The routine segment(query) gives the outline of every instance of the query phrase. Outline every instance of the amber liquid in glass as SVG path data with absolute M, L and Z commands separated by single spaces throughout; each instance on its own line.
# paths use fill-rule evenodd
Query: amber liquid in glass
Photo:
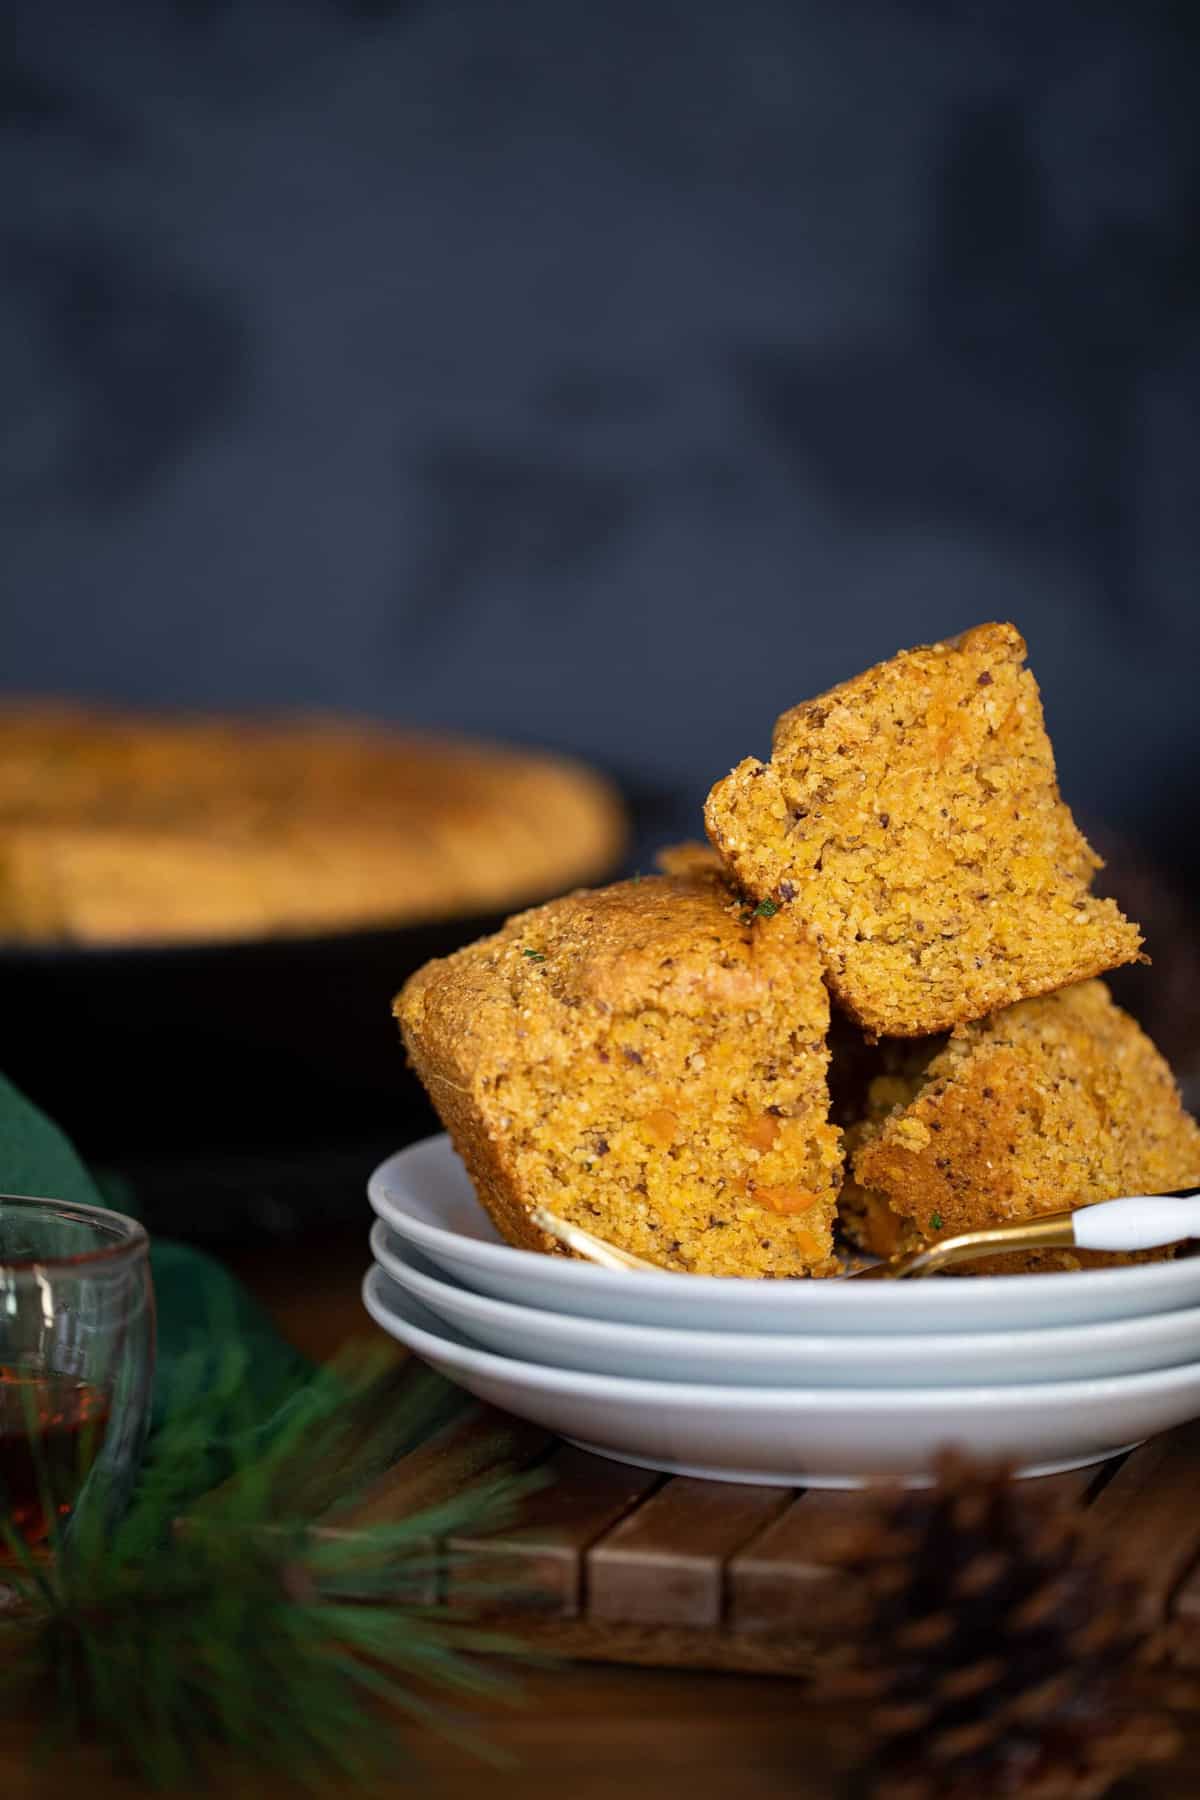
M 0 1521 L 10 1526 L 31 1550 L 45 1545 L 55 1524 L 64 1524 L 101 1447 L 109 1419 L 109 1395 L 79 1378 L 57 1373 L 0 1365 Z M 0 1564 L 12 1560 L 12 1550 L 0 1534 Z

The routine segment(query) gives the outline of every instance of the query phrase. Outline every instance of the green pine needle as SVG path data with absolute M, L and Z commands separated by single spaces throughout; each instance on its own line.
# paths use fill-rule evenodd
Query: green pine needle
M 173 1410 L 160 1429 L 133 1501 L 114 1526 L 92 1494 L 47 1563 L 32 1557 L 4 1520 L 0 1529 L 14 1566 L 4 1578 L 17 1603 L 0 1615 L 0 1714 L 44 1719 L 46 1747 L 102 1741 L 117 1763 L 159 1787 L 185 1783 L 229 1753 L 273 1767 L 303 1785 L 319 1789 L 335 1776 L 365 1784 L 395 1766 L 396 1740 L 385 1710 L 449 1730 L 436 1695 L 512 1696 L 511 1677 L 479 1655 L 511 1656 L 518 1646 L 427 1600 L 442 1538 L 502 1525 L 535 1480 L 506 1471 L 473 1482 L 465 1465 L 457 1491 L 397 1522 L 340 1531 L 338 1522 L 380 1474 L 452 1416 L 462 1398 L 433 1375 L 376 1355 L 357 1354 L 324 1371 L 266 1427 L 247 1400 L 245 1356 L 231 1351 L 214 1377 L 209 1357 L 181 1381 Z

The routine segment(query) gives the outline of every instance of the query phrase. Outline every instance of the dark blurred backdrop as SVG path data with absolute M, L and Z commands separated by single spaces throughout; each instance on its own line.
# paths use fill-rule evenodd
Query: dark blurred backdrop
M 1014 617 L 1030 638 L 1068 793 L 1086 815 L 1196 860 L 1200 513 L 1200 7 L 1193 3 L 1000 4 L 852 0 L 143 0 L 10 0 L 0 82 L 6 188 L 0 334 L 4 687 L 187 703 L 312 702 L 566 746 L 662 784 L 685 825 L 712 777 L 765 742 L 776 711 L 893 649 L 991 617 Z

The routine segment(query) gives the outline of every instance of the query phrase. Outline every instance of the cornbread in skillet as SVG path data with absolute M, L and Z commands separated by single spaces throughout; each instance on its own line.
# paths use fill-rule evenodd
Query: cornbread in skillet
M 796 914 L 756 913 L 733 898 L 719 877 L 703 874 L 648 877 L 566 897 L 511 919 L 500 933 L 422 968 L 403 988 L 395 1007 L 409 1054 L 500 1232 L 514 1244 L 557 1253 L 562 1248 L 530 1222 L 539 1203 L 625 1249 L 670 1268 L 714 1275 L 785 1276 L 831 1273 L 831 1229 L 841 1172 L 840 1133 L 828 1120 L 826 1033 L 830 1014 L 819 959 Z
M 1112 902 L 1089 894 L 1098 861 L 1059 795 L 1036 682 L 1025 666 L 1025 644 L 1013 625 L 988 623 L 947 642 L 905 652 L 782 716 L 775 727 L 772 761 L 745 760 L 712 790 L 706 808 L 707 831 L 733 879 L 748 895 L 794 906 L 814 929 L 835 999 L 871 1034 L 908 1037 L 934 1033 L 1137 959 L 1141 935 Z
M 853 1176 L 844 1198 L 843 1229 L 879 1254 L 986 1225 L 1069 1209 L 1126 1194 L 1160 1193 L 1200 1183 L 1200 1128 L 1184 1110 L 1168 1065 L 1134 1021 L 1116 1006 L 1102 981 L 1090 981 L 1049 996 L 1026 1001 L 956 1031 L 921 1067 L 918 1057 L 875 1078 L 864 1121 L 851 1131 Z M 1081 1266 L 1080 1253 L 1051 1252 L 1023 1262 L 1005 1256 L 988 1267 Z
M 37 942 L 120 943 L 302 933 L 505 910 L 608 872 L 619 858 L 625 834 L 620 804 L 608 784 L 585 769 L 552 757 L 321 719 L 261 720 L 134 715 L 66 705 L 11 703 L 0 709 L 0 938 Z

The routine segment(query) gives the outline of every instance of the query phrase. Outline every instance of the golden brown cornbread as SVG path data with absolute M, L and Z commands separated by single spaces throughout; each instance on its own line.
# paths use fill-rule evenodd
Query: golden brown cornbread
M 926 1040 L 887 1040 L 875 1046 L 877 1052 L 888 1053 L 884 1061 L 875 1060 L 878 1071 L 869 1081 L 859 1100 L 860 1114 L 843 1124 L 845 1175 L 838 1205 L 838 1231 L 848 1243 L 875 1256 L 890 1258 L 918 1248 L 933 1237 L 933 1232 L 920 1233 L 911 1218 L 893 1209 L 884 1195 L 861 1184 L 854 1174 L 854 1160 L 860 1150 L 873 1142 L 892 1113 L 910 1106 L 922 1089 L 924 1068 L 945 1045 L 944 1035 Z M 904 1043 L 922 1047 L 911 1070 L 905 1070 L 905 1058 L 897 1053 Z
M 721 1275 L 786 1276 L 830 1272 L 832 1222 L 841 1170 L 840 1134 L 828 1120 L 826 1032 L 830 1015 L 818 957 L 796 915 L 756 916 L 711 875 L 651 877 L 569 896 L 511 919 L 500 933 L 423 968 L 406 984 L 395 1005 L 408 1052 L 499 1230 L 515 1244 L 556 1253 L 562 1248 L 531 1224 L 530 1213 L 539 1203 L 631 1252 L 674 1269 Z
M 608 784 L 582 768 L 555 758 L 318 719 L 278 721 L 141 716 L 47 703 L 0 709 L 0 938 L 98 943 L 247 936 L 350 928 L 505 909 L 607 872 L 620 855 L 624 833 L 620 805 Z
M 921 1065 L 917 1045 L 908 1067 L 894 1067 L 872 1082 L 865 1119 L 850 1132 L 853 1175 L 843 1199 L 843 1228 L 858 1242 L 880 1253 L 995 1223 L 1069 1209 L 1125 1194 L 1165 1192 L 1200 1183 L 1200 1126 L 1184 1111 L 1170 1070 L 1149 1039 L 1113 1001 L 1103 982 L 1091 981 L 1050 996 L 1024 1001 L 987 1019 L 959 1029 Z M 995 1268 L 1080 1266 L 1080 1255 L 1054 1252 L 1033 1260 L 997 1259 Z
M 864 1145 L 873 1140 L 892 1113 L 909 1105 L 919 1095 L 927 1065 L 943 1050 L 948 1038 L 943 1034 L 925 1039 L 888 1039 L 869 1043 L 851 1022 L 834 1014 L 829 1079 L 833 1098 L 831 1115 L 843 1130 L 845 1173 L 838 1204 L 837 1224 L 840 1235 L 850 1244 L 873 1255 L 889 1257 L 917 1247 L 922 1242 L 911 1222 L 891 1208 L 884 1196 L 863 1187 L 853 1174 L 854 1157 Z
M 721 860 L 710 844 L 693 840 L 688 840 L 662 847 L 655 853 L 655 862 L 659 871 L 668 875 L 674 875 L 724 878 L 724 870 Z
M 1024 665 L 1025 643 L 1012 625 L 988 623 L 947 642 L 905 652 L 782 716 L 775 727 L 772 761 L 745 760 L 712 789 L 705 811 L 709 835 L 736 883 L 752 896 L 795 906 L 814 929 L 836 1000 L 870 1033 L 906 1037 L 934 1033 L 1136 959 L 1141 937 L 1112 901 L 1088 893 L 1098 862 L 1060 798 L 1036 682 Z

